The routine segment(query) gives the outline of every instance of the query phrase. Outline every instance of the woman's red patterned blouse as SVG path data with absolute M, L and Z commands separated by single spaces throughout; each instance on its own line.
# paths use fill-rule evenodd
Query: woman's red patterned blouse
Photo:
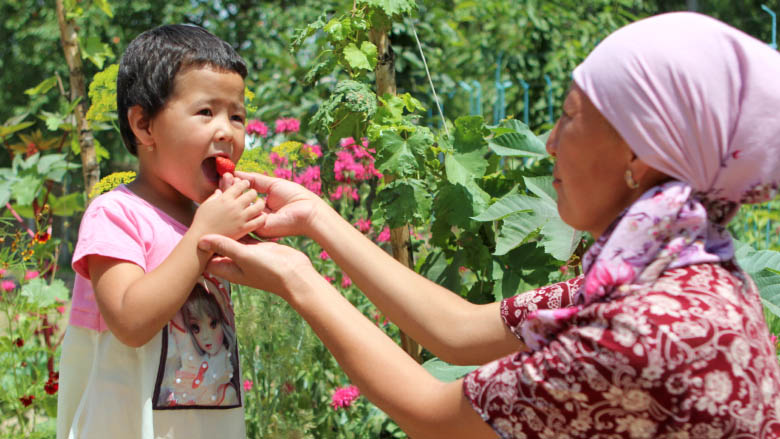
M 504 438 L 720 438 L 725 437 L 780 438 L 780 365 L 766 325 L 759 296 L 753 282 L 745 279 L 736 266 L 724 264 L 700 264 L 667 271 L 649 288 L 589 305 L 548 345 L 534 353 L 517 353 L 487 364 L 466 376 L 463 384 L 465 393 L 478 413 Z M 581 281 L 577 278 L 516 296 L 502 302 L 502 318 L 519 338 L 519 326 L 530 311 L 568 306 Z

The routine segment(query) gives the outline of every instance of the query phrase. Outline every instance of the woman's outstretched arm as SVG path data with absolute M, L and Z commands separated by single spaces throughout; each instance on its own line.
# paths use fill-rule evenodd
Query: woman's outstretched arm
M 493 438 L 497 436 L 472 408 L 462 391 L 462 380 L 442 384 L 410 357 L 383 332 L 364 316 L 315 271 L 307 257 L 296 250 L 270 242 L 243 244 L 218 235 L 210 235 L 201 240 L 201 248 L 226 256 L 213 260 L 209 267 L 210 271 L 231 281 L 263 289 L 280 295 L 307 321 L 350 378 L 367 398 L 391 416 L 413 438 Z
M 261 236 L 272 237 L 291 235 L 306 235 L 320 244 L 356 285 L 393 323 L 444 361 L 456 364 L 481 364 L 524 348 L 503 322 L 500 316 L 500 303 L 475 305 L 405 267 L 372 242 L 318 197 L 301 186 L 289 181 L 257 174 L 240 173 L 236 175 L 251 182 L 252 188 L 266 195 L 266 221 L 257 231 Z

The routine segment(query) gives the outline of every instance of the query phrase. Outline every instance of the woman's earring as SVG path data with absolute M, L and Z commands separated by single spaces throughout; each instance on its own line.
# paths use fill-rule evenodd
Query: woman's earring
M 640 186 L 638 182 L 634 179 L 632 171 L 628 168 L 625 173 L 625 179 L 627 186 L 631 189 L 636 189 Z

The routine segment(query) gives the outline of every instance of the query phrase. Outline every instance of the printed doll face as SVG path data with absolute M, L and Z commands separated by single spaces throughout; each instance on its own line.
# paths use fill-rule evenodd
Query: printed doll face
M 222 324 L 219 320 L 206 315 L 192 315 L 188 324 L 190 330 L 194 336 L 200 348 L 207 353 L 212 356 L 219 352 L 223 345 L 224 336 L 223 331 Z

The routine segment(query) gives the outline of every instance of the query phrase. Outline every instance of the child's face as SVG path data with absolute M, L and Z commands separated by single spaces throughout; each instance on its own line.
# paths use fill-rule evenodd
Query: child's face
M 160 112 L 150 121 L 149 130 L 154 141 L 150 159 L 141 171 L 152 184 L 160 195 L 172 202 L 177 203 L 182 201 L 182 196 L 201 204 L 218 186 L 220 176 L 216 173 L 215 156 L 226 156 L 236 163 L 244 150 L 244 125 L 245 119 L 243 79 L 238 73 L 214 70 L 208 67 L 187 69 L 177 75 L 174 82 L 174 91 Z
M 207 315 L 192 315 L 188 323 L 190 331 L 192 332 L 200 348 L 210 355 L 216 354 L 223 346 L 223 340 L 224 336 L 221 322 L 217 319 L 211 317 Z

